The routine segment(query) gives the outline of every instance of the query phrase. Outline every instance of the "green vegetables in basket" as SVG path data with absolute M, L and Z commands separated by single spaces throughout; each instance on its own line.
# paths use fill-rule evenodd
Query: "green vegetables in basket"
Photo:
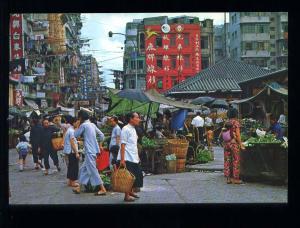
M 154 140 L 150 139 L 145 136 L 142 138 L 142 146 L 145 148 L 152 148 L 156 147 L 157 144 L 156 143 Z
M 171 155 L 166 155 L 165 157 L 167 161 L 172 161 L 176 160 L 176 155 L 174 154 L 169 154 Z
M 196 156 L 196 160 L 199 162 L 204 163 L 206 163 L 213 160 L 212 156 L 211 151 L 210 151 L 207 149 L 201 149 L 197 150 Z

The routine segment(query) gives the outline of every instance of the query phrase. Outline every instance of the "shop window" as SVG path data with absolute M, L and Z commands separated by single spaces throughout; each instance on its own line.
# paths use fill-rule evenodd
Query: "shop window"
M 253 47 L 252 42 L 246 42 L 245 46 L 245 50 L 253 50 Z
M 176 46 L 176 35 L 175 34 L 171 34 L 170 37 L 170 47 L 172 47 Z
M 162 77 L 158 77 L 157 80 L 157 88 L 159 89 L 163 89 L 163 78 Z
M 184 44 L 185 46 L 189 46 L 189 34 L 184 34 Z
M 171 55 L 170 57 L 171 61 L 171 68 L 174 69 L 176 68 L 176 56 L 175 55 Z
M 201 37 L 201 48 L 204 49 L 208 49 L 208 36 L 205 36 Z
M 207 57 L 203 57 L 202 60 L 202 68 L 204 69 L 209 67 L 209 59 Z
M 161 36 L 157 36 L 156 39 L 156 47 L 162 47 L 162 37 Z
M 145 49 L 145 34 L 144 33 L 140 33 L 140 37 L 139 35 L 140 39 L 140 49 Z
M 161 69 L 163 66 L 163 59 L 161 55 L 157 55 L 156 58 L 157 63 L 157 67 Z
M 184 66 L 187 68 L 191 67 L 190 66 L 190 55 L 183 55 L 184 61 Z
M 144 66 L 143 61 L 144 60 L 138 60 L 138 69 L 143 69 L 144 68 L 143 64 Z
M 130 64 L 131 68 L 132 69 L 136 69 L 135 62 L 135 60 L 131 60 L 131 66 Z
M 129 81 L 129 88 L 131 89 L 135 89 L 135 81 L 136 80 L 132 79 L 130 80 Z

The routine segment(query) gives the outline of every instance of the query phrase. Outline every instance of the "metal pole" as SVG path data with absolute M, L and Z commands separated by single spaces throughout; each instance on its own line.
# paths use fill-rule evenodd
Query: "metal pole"
M 135 84 L 135 89 L 137 89 L 137 83 L 138 79 L 137 72 L 137 50 L 135 46 L 135 58 L 136 62 L 135 60 L 136 70 L 136 76 L 135 74 L 136 78 L 136 84 L 135 82 L 136 86 Z

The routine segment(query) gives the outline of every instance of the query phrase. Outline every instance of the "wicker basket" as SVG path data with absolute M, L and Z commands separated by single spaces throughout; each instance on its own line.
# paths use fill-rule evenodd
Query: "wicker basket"
M 167 173 L 176 173 L 176 165 L 177 161 L 175 160 L 168 160 L 166 161 Z
M 118 168 L 117 170 L 113 172 L 111 176 L 111 180 L 112 188 L 114 192 L 119 192 L 124 193 L 131 192 L 135 180 L 135 176 L 125 168 Z
M 173 154 L 173 152 L 176 156 L 176 158 L 183 159 L 185 159 L 187 154 L 189 143 L 186 139 L 169 139 L 168 142 L 168 152 L 171 154 Z
M 176 165 L 176 171 L 179 172 L 184 172 L 185 171 L 185 167 L 186 159 L 177 159 L 176 162 L 177 160 Z
M 63 137 L 60 137 L 56 138 L 52 138 L 52 145 L 54 150 L 59 151 L 57 150 L 62 150 L 64 146 L 64 142 Z

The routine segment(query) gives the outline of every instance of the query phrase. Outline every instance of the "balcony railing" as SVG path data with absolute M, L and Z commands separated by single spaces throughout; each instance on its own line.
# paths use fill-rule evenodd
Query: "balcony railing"
M 248 51 L 243 51 L 242 53 L 242 57 L 270 57 L 270 52 L 266 50 L 246 50 Z
M 269 17 L 267 16 L 242 16 L 240 19 L 240 23 L 258 23 L 256 22 L 263 23 L 269 23 L 270 21 Z
M 242 41 L 255 41 L 270 40 L 270 34 L 268 33 L 244 33 L 246 34 L 242 34 Z

